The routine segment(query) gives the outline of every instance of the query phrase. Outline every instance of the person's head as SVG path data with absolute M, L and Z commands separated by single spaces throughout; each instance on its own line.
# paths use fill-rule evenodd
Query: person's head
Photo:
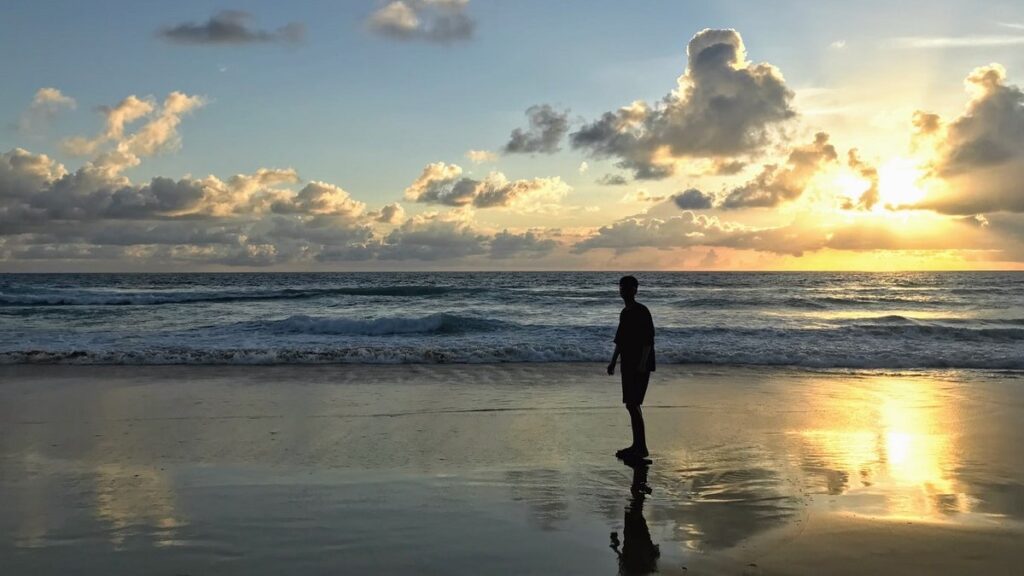
M 619 295 L 625 299 L 634 298 L 638 290 L 638 286 L 639 284 L 637 278 L 631 275 L 627 275 L 622 277 L 619 281 Z

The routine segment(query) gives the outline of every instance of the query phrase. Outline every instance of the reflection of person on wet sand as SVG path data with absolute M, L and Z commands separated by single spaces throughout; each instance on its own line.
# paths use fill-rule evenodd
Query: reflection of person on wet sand
M 607 369 L 608 375 L 614 375 L 616 362 L 621 354 L 621 364 L 622 400 L 628 410 L 631 422 L 633 441 L 630 446 L 616 452 L 616 456 L 625 460 L 646 457 L 649 453 L 646 441 L 643 417 L 641 407 L 648 387 L 650 372 L 655 371 L 654 334 L 654 325 L 649 309 L 635 300 L 639 281 L 633 276 L 623 276 L 619 282 L 619 293 L 626 305 L 620 314 L 619 323 L 614 340 L 616 344 L 611 361 Z
M 647 483 L 648 464 L 642 461 L 635 461 L 628 464 L 633 470 L 633 480 L 631 486 L 631 499 L 625 510 L 623 536 L 620 544 L 617 533 L 611 533 L 611 547 L 618 556 L 620 574 L 649 574 L 657 571 L 657 560 L 660 556 L 659 546 L 653 543 L 643 512 L 644 497 L 652 492 Z

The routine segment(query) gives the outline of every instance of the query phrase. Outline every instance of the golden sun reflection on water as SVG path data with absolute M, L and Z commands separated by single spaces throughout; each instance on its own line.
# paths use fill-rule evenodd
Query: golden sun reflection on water
M 881 377 L 863 381 L 864 389 L 814 394 L 816 405 L 809 408 L 824 416 L 818 421 L 828 426 L 813 426 L 790 432 L 799 442 L 800 462 L 812 486 L 823 481 L 822 489 L 831 496 L 828 505 L 842 511 L 873 516 L 937 520 L 949 519 L 950 515 L 970 513 L 970 502 L 953 476 L 958 464 L 958 424 L 955 407 L 956 398 L 938 382 L 924 379 L 905 380 Z

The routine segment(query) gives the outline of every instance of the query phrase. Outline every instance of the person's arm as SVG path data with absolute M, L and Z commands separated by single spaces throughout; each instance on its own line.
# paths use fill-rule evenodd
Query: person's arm
M 620 352 L 618 344 L 616 344 L 613 353 L 611 360 L 607 368 L 608 375 L 614 375 L 615 368 Z

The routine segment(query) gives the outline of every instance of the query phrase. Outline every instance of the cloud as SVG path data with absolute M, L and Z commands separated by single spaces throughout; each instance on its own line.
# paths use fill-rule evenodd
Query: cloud
M 548 209 L 555 205 L 572 189 L 558 178 L 540 178 L 510 181 L 500 172 L 491 172 L 483 181 L 462 176 L 463 170 L 457 165 L 438 162 L 426 166 L 419 177 L 405 191 L 405 199 L 415 202 L 459 207 L 472 206 L 477 208 L 512 207 L 527 211 Z
M 659 202 L 666 198 L 663 196 L 653 196 L 645 189 L 638 189 L 627 193 L 620 199 L 620 203 Z
M 890 43 L 895 47 L 907 49 L 972 48 L 999 47 L 1024 45 L 1024 35 L 977 35 L 975 36 L 936 37 L 901 37 L 893 39 Z
M 738 224 L 720 222 L 717 218 L 688 211 L 678 216 L 665 219 L 657 218 L 629 217 L 599 228 L 596 234 L 577 243 L 572 250 L 576 254 L 599 248 L 610 248 L 620 252 L 643 247 L 672 248 L 700 245 L 712 245 L 733 232 L 741 231 L 745 228 Z
M 365 213 L 365 204 L 352 199 L 346 191 L 332 184 L 313 181 L 296 191 L 289 187 L 302 181 L 293 169 L 260 169 L 251 174 L 239 174 L 224 180 L 215 177 L 174 179 L 156 176 L 145 184 L 135 184 L 125 177 L 90 161 L 72 173 L 45 155 L 36 155 L 21 149 L 15 149 L 0 156 L 0 218 L 6 225 L 24 227 L 55 220 L 70 221 L 86 221 L 108 219 L 177 218 L 224 218 L 238 215 L 287 214 L 343 216 L 354 220 Z
M 705 29 L 692 38 L 687 49 L 688 67 L 678 81 L 678 88 L 654 105 L 639 101 L 610 112 L 570 135 L 573 148 L 586 150 L 597 157 L 617 158 L 619 167 L 632 170 L 637 179 L 661 179 L 674 174 L 678 159 L 727 157 L 754 153 L 767 143 L 778 128 L 796 115 L 790 104 L 795 94 L 786 85 L 781 73 L 773 65 L 748 63 L 742 37 L 734 30 L 717 30 Z
M 64 176 L 67 172 L 63 166 L 45 155 L 37 155 L 20 148 L 16 148 L 0 155 L 0 201 L 8 201 L 26 198 L 37 192 L 53 181 Z
M 963 114 L 948 123 L 942 123 L 938 116 L 921 113 L 914 118 L 919 135 L 929 136 L 936 147 L 932 176 L 946 181 L 946 190 L 932 193 L 916 207 L 927 208 L 950 214 L 972 214 L 997 211 L 1024 212 L 1024 134 L 1024 94 L 1018 86 L 1006 83 L 1006 70 L 997 63 L 975 69 L 964 82 L 971 97 Z
M 582 161 L 578 167 L 578 174 L 582 174 L 586 173 L 589 169 L 589 165 L 586 161 Z
M 563 136 L 567 133 L 569 128 L 568 111 L 557 112 L 549 104 L 529 107 L 526 111 L 530 126 L 527 130 L 517 128 L 513 130 L 508 141 L 503 148 L 504 153 L 538 153 L 551 154 L 560 150 L 559 145 Z
M 705 255 L 701 260 L 698 265 L 701 268 L 712 268 L 719 264 L 721 259 L 717 251 L 711 247 Z
M 367 22 L 369 29 L 383 36 L 403 40 L 416 40 L 440 43 L 447 43 L 472 39 L 476 24 L 467 11 L 469 0 L 391 0 L 371 14 Z
M 802 195 L 811 178 L 824 166 L 837 161 L 836 149 L 829 142 L 829 134 L 818 132 L 812 144 L 792 149 L 784 166 L 769 164 L 764 166 L 760 174 L 742 186 L 732 190 L 722 202 L 722 208 L 731 209 L 754 207 L 773 207 L 787 201 L 795 200 Z
M 105 115 L 105 129 L 93 139 L 80 136 L 66 139 L 62 142 L 62 149 L 67 153 L 79 156 L 96 155 L 90 164 L 93 169 L 115 175 L 140 163 L 140 158 L 154 155 L 160 152 L 175 150 L 181 145 L 177 129 L 183 116 L 205 105 L 206 101 L 203 97 L 173 91 L 159 105 L 151 98 L 143 99 L 132 94 L 113 107 L 104 107 L 99 110 Z M 149 119 L 133 133 L 126 133 L 127 126 L 143 118 Z
M 486 253 L 488 237 L 475 230 L 467 221 L 444 214 L 429 213 L 414 216 L 387 235 L 379 249 L 378 258 L 388 260 L 431 260 L 454 259 Z
M 31 135 L 36 135 L 46 129 L 60 112 L 64 110 L 74 110 L 77 106 L 76 100 L 65 95 L 58 89 L 50 87 L 44 87 L 37 90 L 29 107 L 20 117 L 17 126 L 19 133 Z
M 695 188 L 691 188 L 672 197 L 673 200 L 680 209 L 689 210 L 695 210 L 708 209 L 712 208 L 714 198 L 711 194 L 705 193 Z
M 428 213 L 406 218 L 403 207 L 395 201 L 372 211 L 338 185 L 320 181 L 305 182 L 293 168 L 266 168 L 221 179 L 217 176 L 170 178 L 158 176 L 136 184 L 123 171 L 160 151 L 175 148 L 180 142 L 176 131 L 184 114 L 202 105 L 202 99 L 174 91 L 163 102 L 132 96 L 103 111 L 105 124 L 96 137 L 78 139 L 72 146 L 93 156 L 72 172 L 50 157 L 18 148 L 0 154 L 0 255 L 6 265 L 15 260 L 48 261 L 101 260 L 121 266 L 150 265 L 263 267 L 287 264 L 370 260 L 436 261 L 475 257 L 498 259 L 546 256 L 559 245 L 538 230 L 493 232 L 479 229 L 473 224 L 473 207 L 507 206 L 526 211 L 545 209 L 560 201 L 571 189 L 557 178 L 510 181 L 497 171 L 478 181 L 463 177 L 461 167 L 440 163 L 428 166 L 413 188 L 422 200 L 461 206 L 444 214 Z
M 854 170 L 864 179 L 868 182 L 868 186 L 860 195 L 856 201 L 849 199 L 842 204 L 842 208 L 848 210 L 852 209 L 871 210 L 880 200 L 879 177 L 878 171 L 875 167 L 864 162 L 860 157 L 857 149 L 852 149 L 848 151 L 848 158 L 847 162 L 849 167 Z
M 496 234 L 490 241 L 490 256 L 499 259 L 518 257 L 542 257 L 553 251 L 558 244 L 552 239 L 542 239 L 533 231 L 529 231 L 519 234 L 512 233 L 506 229 Z
M 838 50 L 843 50 L 846 46 L 846 40 L 841 39 L 832 42 L 829 46 L 831 49 Z
M 366 207 L 364 203 L 352 199 L 348 192 L 335 185 L 318 181 L 313 181 L 304 186 L 297 194 L 286 200 L 275 202 L 271 208 L 274 212 L 283 213 L 301 213 L 317 215 L 332 215 L 353 217 L 361 215 Z
M 854 251 L 894 250 L 995 249 L 1003 243 L 976 223 L 950 222 L 918 229 L 908 229 L 904 223 L 895 220 L 859 219 L 831 224 L 821 223 L 817 217 L 805 216 L 783 226 L 769 227 L 753 227 L 731 222 L 724 222 L 715 217 L 686 211 L 677 216 L 662 218 L 639 216 L 623 219 L 601 228 L 593 235 L 577 243 L 571 250 L 577 254 L 597 249 L 611 249 L 620 254 L 643 248 L 670 249 L 700 246 L 748 250 L 799 257 L 806 253 L 826 249 Z
M 475 164 L 491 163 L 497 160 L 499 156 L 495 153 L 487 150 L 470 150 L 465 153 L 466 158 Z
M 472 225 L 469 214 L 457 210 L 446 213 L 429 212 L 411 217 L 384 237 L 379 244 L 367 247 L 375 258 L 382 260 L 417 260 L 424 261 L 453 260 L 469 257 L 487 256 L 496 259 L 525 258 L 538 258 L 550 254 L 558 245 L 553 239 L 541 237 L 538 231 L 530 230 L 518 233 L 506 229 L 493 234 L 477 229 Z
M 121 141 L 124 137 L 125 126 L 153 112 L 155 105 L 150 99 L 142 99 L 134 95 L 130 95 L 113 107 L 101 107 L 100 111 L 105 117 L 105 130 L 95 138 L 90 139 L 80 136 L 67 139 L 62 143 L 62 147 L 66 153 L 78 156 L 86 156 L 94 154 L 100 145 L 112 141 Z
M 396 224 L 405 218 L 405 213 L 404 209 L 398 202 L 385 205 L 378 211 L 372 212 L 370 215 L 376 223 L 377 222 L 387 224 Z
M 606 186 L 623 186 L 628 184 L 629 180 L 624 176 L 616 174 L 606 174 L 596 180 L 598 184 Z
M 739 160 L 733 160 L 720 158 L 712 159 L 710 170 L 706 173 L 713 175 L 735 175 L 742 171 L 747 166 L 746 162 Z
M 301 42 L 305 34 L 305 27 L 302 23 L 292 22 L 272 31 L 251 28 L 253 16 L 245 11 L 226 10 L 217 13 L 205 22 L 188 22 L 162 28 L 157 31 L 157 36 L 165 40 L 176 43 L 198 45 L 233 45 L 276 42 L 289 43 Z
M 0 156 L 0 237 L 7 237 L 5 244 L 26 247 L 13 253 L 15 258 L 106 258 L 112 254 L 126 262 L 158 258 L 181 263 L 218 264 L 236 266 L 266 266 L 284 262 L 312 260 L 325 251 L 336 253 L 345 247 L 353 254 L 374 241 L 374 222 L 392 222 L 402 214 L 397 204 L 384 207 L 379 213 L 366 213 L 364 204 L 351 198 L 341 187 L 323 182 L 310 182 L 296 191 L 291 188 L 301 181 L 292 169 L 261 169 L 251 174 L 240 174 L 224 180 L 215 177 L 175 179 L 156 177 L 143 184 L 134 184 L 122 176 L 111 178 L 87 164 L 71 174 L 47 157 L 16 149 Z M 90 248 L 89 245 L 122 246 L 133 250 L 120 253 Z M 168 246 L 156 251 L 155 246 Z

